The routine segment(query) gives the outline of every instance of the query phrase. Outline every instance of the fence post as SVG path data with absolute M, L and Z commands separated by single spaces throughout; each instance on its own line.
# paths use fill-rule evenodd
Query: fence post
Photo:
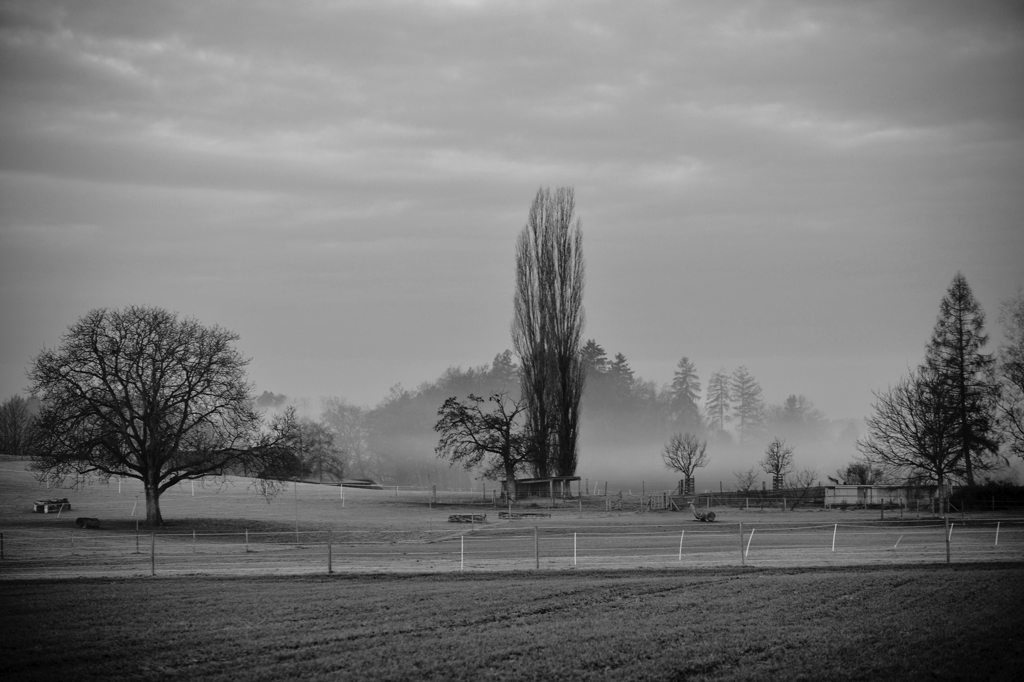
M 994 546 L 998 546 L 998 542 L 1000 526 L 1000 522 L 997 522 L 997 526 Z M 0 534 L 0 558 L 2 558 L 2 534 Z
M 151 576 L 155 576 L 155 533 L 151 533 Z
M 946 556 L 946 563 L 949 564 L 950 562 L 950 538 L 951 532 L 950 525 L 948 517 L 944 518 L 945 524 L 945 534 Z
M 3 552 L 3 533 L 0 533 L 0 560 L 4 559 Z M 998 540 L 998 528 L 997 530 L 997 542 Z
M 832 543 L 832 552 L 835 552 L 835 546 L 838 524 L 835 524 L 834 529 L 834 531 Z
M 535 526 L 535 568 L 539 570 L 539 532 L 537 526 Z
M 740 552 L 741 558 L 741 565 L 745 567 L 745 559 L 743 537 L 743 533 L 742 522 L 740 522 L 739 525 Z
M 332 562 L 332 539 L 331 532 L 329 529 L 327 532 L 327 551 L 328 549 L 327 573 L 329 574 L 333 573 Z

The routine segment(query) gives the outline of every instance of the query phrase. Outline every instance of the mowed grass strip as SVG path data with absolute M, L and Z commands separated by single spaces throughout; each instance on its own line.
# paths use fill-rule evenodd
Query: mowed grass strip
M 369 575 L 274 578 L 147 578 L 116 580 L 12 581 L 3 583 L 0 675 L 4 680 L 171 679 L 238 680 L 504 680 L 508 679 L 653 680 L 1016 680 L 1024 666 L 1024 565 L 991 565 L 793 570 L 737 570 L 475 574 L 428 576 Z

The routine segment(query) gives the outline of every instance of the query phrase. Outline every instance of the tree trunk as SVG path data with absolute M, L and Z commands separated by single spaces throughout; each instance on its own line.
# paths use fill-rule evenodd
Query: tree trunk
M 164 526 L 164 524 L 159 506 L 159 500 L 160 492 L 156 483 L 145 482 L 146 506 L 146 525 L 152 527 Z
M 508 501 L 516 501 L 517 498 L 516 493 L 515 466 L 506 465 L 505 469 L 506 477 L 506 493 Z

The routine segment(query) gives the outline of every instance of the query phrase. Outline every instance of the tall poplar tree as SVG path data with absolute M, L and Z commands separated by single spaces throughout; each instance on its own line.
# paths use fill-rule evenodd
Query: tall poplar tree
M 574 475 L 577 463 L 581 397 L 585 381 L 585 370 L 580 350 L 585 319 L 583 310 L 584 268 L 581 221 L 575 216 L 575 201 L 573 188 L 559 188 L 553 193 L 547 189 L 539 190 L 530 209 L 527 222 L 518 239 L 516 251 L 516 288 L 511 329 L 514 347 L 520 358 L 522 395 L 526 403 L 527 455 L 537 476 Z
M 975 298 L 964 276 L 958 272 L 941 302 L 939 316 L 926 350 L 925 365 L 931 374 L 946 385 L 944 393 L 948 398 L 956 427 L 956 438 L 967 484 L 974 485 L 976 470 L 991 469 L 993 457 L 999 449 L 995 415 L 998 388 L 993 374 L 994 362 L 992 355 L 980 352 L 989 339 L 984 332 L 985 314 Z

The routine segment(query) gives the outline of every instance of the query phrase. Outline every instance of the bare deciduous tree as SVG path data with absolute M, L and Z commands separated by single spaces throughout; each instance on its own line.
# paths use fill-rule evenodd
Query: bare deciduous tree
M 325 473 L 337 480 L 344 478 L 344 462 L 341 451 L 334 444 L 335 437 L 331 427 L 327 423 L 306 418 L 300 418 L 297 423 L 296 450 L 301 462 L 303 475 L 315 475 L 319 483 L 323 483 Z
M 858 441 L 858 448 L 872 466 L 899 471 L 909 478 L 922 479 L 937 484 L 942 496 L 946 482 L 951 478 L 964 476 L 964 467 L 956 413 L 950 410 L 949 384 L 923 368 L 913 372 L 887 391 L 875 393 L 874 414 L 867 419 L 868 434 Z
M 68 475 L 101 477 L 122 476 L 141 480 L 145 489 L 148 526 L 163 525 L 159 504 L 160 495 L 178 482 L 235 473 L 254 476 L 261 493 L 274 494 L 279 485 L 270 477 L 291 467 L 295 421 L 280 417 L 267 426 L 254 407 L 244 369 L 249 362 L 232 346 L 239 336 L 218 327 L 206 327 L 158 308 L 132 306 L 122 310 L 94 309 L 69 328 L 57 350 L 45 350 L 33 360 L 29 373 L 33 391 L 44 401 L 38 420 L 39 455 L 33 465 L 40 477 L 62 482 Z
M 697 468 L 701 468 L 707 465 L 708 459 L 706 452 L 707 442 L 701 440 L 693 433 L 674 433 L 663 449 L 662 456 L 663 460 L 667 467 L 683 474 L 687 484 L 684 494 L 689 494 L 691 487 L 690 481 L 694 478 L 694 473 Z
M 803 468 L 796 472 L 787 482 L 787 487 L 791 492 L 787 493 L 787 499 L 793 510 L 803 502 L 812 499 L 812 495 L 818 484 L 818 471 L 807 468 Z
M 845 468 L 836 470 L 836 478 L 829 477 L 829 479 L 837 484 L 850 485 L 869 485 L 884 484 L 889 482 L 889 475 L 883 468 L 868 461 L 855 461 L 849 463 Z
M 794 474 L 789 483 L 791 488 L 800 489 L 805 489 L 817 486 L 818 476 L 818 471 L 808 468 L 803 468 Z
M 1000 318 L 1004 331 L 1005 340 L 998 352 L 998 372 L 1000 383 L 999 412 L 1000 416 L 1000 425 L 1010 454 L 1024 458 L 1024 292 L 1020 292 L 1013 298 L 1003 303 Z
M 515 482 L 517 473 L 527 461 L 527 438 L 520 421 L 525 409 L 524 401 L 512 400 L 505 391 L 491 393 L 487 403 L 494 403 L 490 410 L 484 409 L 484 398 L 470 394 L 464 402 L 455 397 L 449 397 L 438 411 L 438 420 L 433 429 L 441 435 L 435 450 L 439 458 L 448 459 L 452 464 L 459 463 L 468 470 L 484 464 L 484 477 L 495 479 L 505 476 L 506 490 L 511 499 L 515 499 L 516 489 Z
M 17 457 L 25 457 L 29 455 L 31 430 L 33 420 L 27 400 L 21 396 L 16 395 L 0 403 L 0 453 Z
M 539 190 L 530 209 L 527 223 L 518 239 L 516 253 L 516 288 L 511 329 L 514 347 L 520 358 L 522 395 L 526 401 L 529 456 L 537 476 L 574 475 L 577 463 L 581 400 L 585 379 L 585 370 L 581 355 L 581 342 L 585 318 L 583 309 L 584 269 L 581 222 L 575 215 L 574 191 L 570 188 L 561 188 L 552 193 L 546 189 Z
M 757 472 L 752 468 L 745 471 L 733 472 L 733 474 L 736 479 L 738 490 L 742 492 L 748 492 L 756 487 L 758 476 Z
M 759 463 L 762 469 L 773 479 L 773 489 L 781 489 L 785 484 L 785 477 L 792 471 L 794 447 L 786 446 L 784 439 L 775 438 L 766 449 L 764 456 Z
M 366 421 L 366 412 L 358 406 L 350 404 L 344 398 L 332 397 L 321 400 L 321 419 L 330 429 L 334 436 L 333 444 L 341 453 L 339 457 L 348 471 L 348 475 L 363 478 L 381 479 L 381 471 L 374 467 L 373 452 L 369 444 L 369 431 Z

